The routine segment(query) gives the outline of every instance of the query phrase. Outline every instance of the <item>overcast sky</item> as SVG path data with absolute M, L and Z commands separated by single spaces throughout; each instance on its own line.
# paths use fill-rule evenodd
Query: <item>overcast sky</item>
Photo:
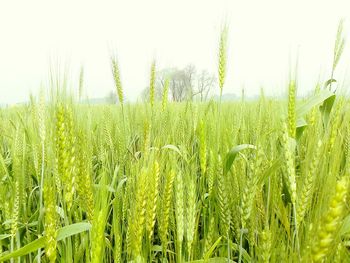
M 224 92 L 240 94 L 242 86 L 250 96 L 258 93 L 262 85 L 267 94 L 279 95 L 284 93 L 289 70 L 289 63 L 299 52 L 299 92 L 304 93 L 312 89 L 319 76 L 325 79 L 329 75 L 335 36 L 339 19 L 345 17 L 345 34 L 349 37 L 350 0 L 332 0 L 328 1 L 298 0 L 289 1 L 277 0 L 236 1 L 222 0 L 180 0 L 172 1 L 168 0 L 82 1 L 51 1 L 24 1 L 0 1 L 0 104 L 26 101 L 30 93 L 37 93 L 42 83 L 46 88 L 50 63 L 59 61 L 63 65 L 68 65 L 72 87 L 77 88 L 79 67 L 83 63 L 85 70 L 85 88 L 89 97 L 103 97 L 114 87 L 110 69 L 109 56 L 111 50 L 117 51 L 126 97 L 130 100 L 135 100 L 143 88 L 147 86 L 149 81 L 149 70 L 152 59 L 156 59 L 158 68 L 171 66 L 182 67 L 192 62 L 198 69 L 206 69 L 216 74 L 218 38 L 221 26 L 226 21 L 229 26 L 229 51 L 228 76 Z M 342 81 L 350 63 L 350 42 L 347 43 L 336 77 Z

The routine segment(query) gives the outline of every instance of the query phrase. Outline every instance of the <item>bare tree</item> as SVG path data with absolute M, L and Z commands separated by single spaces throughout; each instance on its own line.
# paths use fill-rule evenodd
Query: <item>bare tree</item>
M 197 79 L 197 89 L 194 95 L 197 95 L 197 93 L 200 97 L 200 101 L 204 101 L 207 100 L 209 92 L 214 86 L 216 82 L 216 78 L 215 75 L 211 74 L 206 70 L 202 70 L 198 76 Z
M 186 80 L 186 85 L 192 88 L 193 88 L 193 82 L 196 76 L 196 69 L 194 65 L 193 64 L 189 64 L 183 69 L 185 78 Z
M 156 98 L 159 98 L 163 92 L 165 83 L 167 78 L 169 79 L 169 92 L 170 98 L 174 101 L 183 101 L 188 99 L 191 100 L 196 96 L 199 95 L 201 101 L 206 100 L 211 89 L 214 85 L 216 81 L 215 77 L 203 69 L 198 76 L 196 68 L 193 64 L 188 64 L 185 68 L 181 69 L 175 68 L 166 68 L 161 70 L 157 72 L 156 87 Z M 147 88 L 142 92 L 141 97 L 146 101 L 149 97 L 149 92 Z
M 193 83 L 196 77 L 196 69 L 194 65 L 193 64 L 189 64 L 183 69 L 184 73 L 186 89 L 186 97 L 191 100 L 193 99 L 194 95 L 194 87 Z
M 156 77 L 157 84 L 162 88 L 164 88 L 166 78 L 171 78 L 173 73 L 174 72 L 178 69 L 174 68 L 166 68 L 157 72 Z
M 187 88 L 189 87 L 187 84 L 187 78 L 186 80 L 185 72 L 182 70 L 175 70 L 177 71 L 173 72 L 171 81 L 170 90 L 174 101 L 181 101 L 185 100 L 186 96 L 188 92 Z
M 190 64 L 183 69 L 173 69 L 171 76 L 170 87 L 170 92 L 173 100 L 176 101 L 182 101 L 186 99 L 192 99 L 193 89 L 193 84 L 196 74 L 196 69 L 194 65 Z
M 186 99 L 192 90 L 192 84 L 195 74 L 195 70 L 194 66 L 188 66 L 184 69 L 172 68 L 167 68 L 162 70 L 157 73 L 157 86 L 163 91 L 166 79 L 169 78 L 169 87 L 171 99 L 174 101 L 182 101 Z

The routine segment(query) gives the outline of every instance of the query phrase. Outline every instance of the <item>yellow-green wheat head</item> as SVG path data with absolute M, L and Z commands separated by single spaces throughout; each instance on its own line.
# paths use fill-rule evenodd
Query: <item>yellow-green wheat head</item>
M 218 65 L 218 71 L 219 83 L 220 93 L 222 94 L 223 89 L 225 81 L 226 76 L 227 60 L 227 41 L 228 31 L 228 27 L 225 25 L 222 30 L 221 33 L 219 43 Z
M 120 104 L 123 105 L 124 102 L 123 89 L 121 80 L 119 67 L 118 62 L 116 57 L 111 57 L 111 60 L 112 72 L 115 84 L 116 90 Z

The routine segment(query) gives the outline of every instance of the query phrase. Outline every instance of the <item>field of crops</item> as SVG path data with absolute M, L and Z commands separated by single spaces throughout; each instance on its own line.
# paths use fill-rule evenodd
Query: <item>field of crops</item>
M 82 103 L 62 91 L 59 81 L 49 97 L 43 93 L 25 105 L 0 110 L 0 261 L 13 262 L 247 262 L 350 262 L 350 210 L 348 205 L 350 166 L 350 104 L 346 97 L 331 91 L 333 80 L 316 86 L 313 93 L 306 98 L 296 100 L 297 82 L 293 77 L 289 82 L 288 95 L 285 99 L 271 99 L 262 95 L 255 101 L 222 102 L 215 100 L 201 103 L 190 101 L 175 103 L 168 100 L 166 86 L 161 101 L 154 100 L 155 63 L 151 67 L 149 103 L 125 104 L 117 61 L 112 59 L 112 68 L 119 100 L 118 105 L 90 105 Z M 224 88 L 226 65 L 225 29 L 220 37 L 218 71 L 220 95 Z M 341 53 L 335 55 L 334 71 Z

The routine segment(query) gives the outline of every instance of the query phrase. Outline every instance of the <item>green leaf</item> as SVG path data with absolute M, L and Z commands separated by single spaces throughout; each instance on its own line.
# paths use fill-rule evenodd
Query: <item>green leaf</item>
M 168 144 L 170 145 L 166 145 L 161 148 L 164 149 L 169 149 L 174 151 L 180 155 L 181 157 L 182 155 L 182 154 L 178 147 L 174 145 L 172 145 Z
M 301 136 L 303 132 L 307 126 L 307 123 L 304 118 L 301 118 L 297 120 L 296 127 L 296 139 L 298 140 Z
M 0 241 L 5 239 L 12 236 L 10 235 L 12 234 L 1 234 L 0 237 Z
M 57 242 L 58 241 L 62 240 L 70 236 L 78 234 L 82 232 L 87 231 L 91 229 L 91 224 L 86 222 L 79 222 L 81 223 L 77 223 L 66 226 L 58 230 L 57 238 Z
M 236 157 L 239 152 L 246 149 L 255 149 L 257 148 L 253 145 L 249 144 L 242 144 L 234 147 L 227 153 L 225 160 L 224 170 L 224 174 L 226 174 L 231 168 L 232 164 Z
M 322 114 L 324 126 L 328 126 L 327 125 L 329 121 L 329 118 L 332 108 L 333 107 L 336 96 L 334 95 L 325 100 L 323 104 L 320 108 L 320 110 Z
M 334 79 L 331 79 L 327 80 L 324 84 L 324 89 L 326 89 L 331 83 L 338 82 Z
M 189 161 L 186 155 L 186 152 L 180 150 L 177 146 L 169 144 L 164 146 L 160 149 L 168 149 L 173 151 L 179 154 L 183 159 L 185 161 L 188 163 L 190 160 Z
M 163 252 L 163 247 L 159 245 L 153 245 L 151 250 L 154 252 Z M 175 252 L 168 249 L 166 249 L 166 252 L 168 253 L 175 254 L 173 255 L 177 254 Z
M 127 181 L 127 177 L 126 177 L 121 180 L 120 181 L 118 184 L 116 191 L 116 192 L 120 192 L 123 186 Z
M 12 258 L 16 258 L 30 253 L 39 249 L 45 246 L 45 238 L 43 237 L 40 238 L 35 240 L 28 244 L 13 252 L 0 257 L 0 262 L 8 260 Z
M 280 167 L 282 163 L 282 161 L 281 159 L 277 159 L 273 161 L 270 167 L 265 170 L 261 176 L 258 181 L 258 185 L 261 185 L 269 176 L 274 175 L 274 174 Z
M 204 260 L 208 260 L 214 251 L 216 247 L 217 247 L 220 242 L 222 238 L 221 235 L 216 241 L 205 254 L 204 256 Z
M 330 98 L 335 97 L 335 94 L 332 92 L 328 90 L 322 90 L 317 94 L 307 99 L 296 106 L 296 115 L 297 119 L 299 119 L 308 113 L 312 108 L 321 104 Z
M 247 251 L 242 247 L 240 249 L 240 246 L 238 244 L 234 243 L 230 240 L 229 239 L 229 244 L 231 249 L 234 251 L 239 252 L 240 250 L 242 251 L 242 255 L 244 260 L 243 262 L 251 262 L 251 258 Z M 227 258 L 226 259 L 227 261 Z
M 16 258 L 27 254 L 37 250 L 44 247 L 45 245 L 45 237 L 42 237 L 37 239 L 15 251 L 11 253 L 9 253 L 0 257 L 0 262 L 8 260 L 12 258 Z M 57 241 L 63 240 L 64 239 L 70 236 L 78 234 L 85 231 L 90 230 L 92 224 L 84 222 L 80 222 L 82 223 L 78 223 L 66 226 L 58 230 L 57 237 Z

